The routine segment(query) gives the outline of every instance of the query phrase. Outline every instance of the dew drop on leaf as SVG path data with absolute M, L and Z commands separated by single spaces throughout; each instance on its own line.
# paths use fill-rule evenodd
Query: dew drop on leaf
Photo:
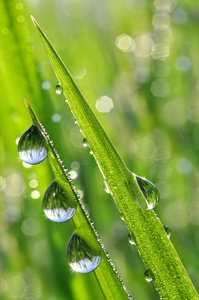
M 18 152 L 21 159 L 26 163 L 34 165 L 39 163 L 43 161 L 46 158 L 48 151 L 46 140 L 37 126 L 33 125 L 21 136 L 21 137 L 18 143 Z
M 148 180 L 142 177 L 136 175 L 137 182 L 147 202 L 147 205 L 146 209 L 152 209 L 158 204 L 159 200 L 159 194 L 158 190 L 153 183 L 152 183 Z M 137 206 L 142 206 L 137 202 L 135 203 L 139 205 Z
M 108 185 L 106 181 L 104 181 L 103 184 L 104 191 L 107 193 L 111 193 L 110 192 Z
M 56 94 L 61 95 L 59 94 L 63 94 L 63 89 L 61 85 L 62 84 L 58 84 L 57 86 L 56 84 L 55 90 Z
M 163 225 L 164 228 L 167 236 L 169 239 L 171 235 L 171 229 L 167 226 Z
M 136 244 L 135 241 L 135 236 L 134 238 L 133 234 L 128 233 L 128 238 L 129 242 L 131 245 L 135 245 Z
M 152 274 L 150 271 L 151 270 L 146 269 L 144 273 L 145 280 L 148 282 L 149 282 L 153 281 Z
M 89 146 L 88 142 L 86 138 L 84 138 L 82 142 L 82 143 L 84 147 L 88 147 Z
M 120 216 L 121 220 L 125 222 L 124 214 L 122 213 L 120 213 Z
M 56 181 L 54 180 L 47 189 L 44 195 L 42 202 L 43 210 L 46 216 L 46 217 L 52 221 L 60 223 L 65 222 L 71 219 L 74 215 L 76 211 L 76 206 L 69 201 L 64 191 Z
M 78 235 L 74 233 L 73 233 L 68 243 L 66 252 L 66 256 L 69 264 L 71 268 L 75 271 L 79 273 L 88 273 L 94 271 L 98 266 L 100 264 L 101 258 L 84 240 Z

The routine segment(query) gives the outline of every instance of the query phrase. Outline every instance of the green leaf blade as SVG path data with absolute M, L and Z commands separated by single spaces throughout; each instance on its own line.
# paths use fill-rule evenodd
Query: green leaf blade
M 153 210 L 148 211 L 139 207 L 135 203 L 135 199 L 144 206 L 146 200 L 142 194 L 137 184 L 135 179 L 126 167 L 91 110 L 66 68 L 53 47 L 35 20 L 33 20 L 38 31 L 56 75 L 62 87 L 71 109 L 83 133 L 87 140 L 102 173 L 108 184 L 113 197 L 130 233 L 135 236 L 136 246 L 146 267 L 153 273 L 153 281 L 162 299 L 199 299 L 199 297 L 188 276 L 172 244 L 168 238 L 160 221 L 157 217 Z
M 83 238 L 101 257 L 101 261 L 94 273 L 102 292 L 106 299 L 129 299 L 126 289 L 124 285 L 118 277 L 112 265 L 105 252 L 103 245 L 99 242 L 99 238 L 94 228 L 86 211 L 85 210 L 72 182 L 68 176 L 66 171 L 61 161 L 58 156 L 57 152 L 44 128 L 41 124 L 27 100 L 25 100 L 25 104 L 28 110 L 33 121 L 34 125 L 38 126 L 45 138 L 47 142 L 49 150 L 48 151 L 48 160 L 50 164 L 52 170 L 57 181 L 63 188 L 70 202 L 77 204 L 77 210 L 75 214 L 72 219 L 75 226 L 75 232 Z

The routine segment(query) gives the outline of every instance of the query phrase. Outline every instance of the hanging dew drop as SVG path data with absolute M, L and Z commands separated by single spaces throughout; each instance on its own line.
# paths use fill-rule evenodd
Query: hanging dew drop
M 46 140 L 41 132 L 37 126 L 33 125 L 21 136 L 21 137 L 18 144 L 18 152 L 21 159 L 26 163 L 34 165 L 39 163 L 43 161 L 46 158 L 48 151 Z
M 63 89 L 61 85 L 62 84 L 58 84 L 57 86 L 56 84 L 55 90 L 56 94 L 61 95 L 59 94 L 63 94 Z
M 69 201 L 64 191 L 56 181 L 54 180 L 47 189 L 44 195 L 42 203 L 44 213 L 45 213 L 46 217 L 52 221 L 60 223 L 65 222 L 71 219 L 74 215 L 76 211 L 76 206 Z
M 153 183 L 152 183 L 148 180 L 142 177 L 135 175 L 136 177 L 137 182 L 147 202 L 147 206 L 146 209 L 152 209 L 158 204 L 159 200 L 159 194 L 158 190 Z M 137 205 L 143 208 L 145 208 L 137 202 L 136 203 Z
M 164 228 L 167 236 L 169 239 L 171 235 L 171 229 L 167 226 L 163 225 Z
M 144 273 L 145 280 L 148 282 L 154 281 L 153 280 L 152 274 L 150 270 L 146 269 Z
M 81 237 L 74 233 L 73 234 L 70 239 L 67 246 L 66 255 L 68 262 L 71 268 L 75 271 L 79 273 L 88 273 L 93 271 L 97 268 L 100 263 L 101 260 L 101 256 L 100 256 L 92 249 L 90 247 Z

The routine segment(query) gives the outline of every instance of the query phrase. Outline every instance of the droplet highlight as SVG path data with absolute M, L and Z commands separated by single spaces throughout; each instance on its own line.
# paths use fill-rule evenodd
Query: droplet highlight
M 169 239 L 171 235 L 171 229 L 167 226 L 163 225 L 164 228 L 167 236 Z
M 21 137 L 18 143 L 18 152 L 20 157 L 25 163 L 33 165 L 38 164 L 43 161 L 46 157 L 48 153 L 48 149 L 46 140 L 41 132 L 37 126 L 33 125 L 21 136 Z
M 153 280 L 152 274 L 150 270 L 146 269 L 144 273 L 145 280 L 148 282 L 154 281 Z
M 54 180 L 49 186 L 46 191 L 43 197 L 42 203 L 44 214 L 45 212 L 46 217 L 52 221 L 60 223 L 65 222 L 71 219 L 74 215 L 76 211 L 76 206 L 68 199 L 66 194 L 59 184 Z
M 100 264 L 101 258 L 81 237 L 74 233 L 73 234 L 70 239 L 67 246 L 66 255 L 68 262 L 71 268 L 75 271 L 79 273 L 89 273 L 95 270 L 98 266 Z
M 137 205 L 143 208 L 150 209 L 152 209 L 158 204 L 159 200 L 159 192 L 155 185 L 148 180 L 142 177 L 136 175 L 136 179 L 139 186 L 147 202 L 147 207 L 145 207 L 141 206 L 137 201 L 136 203 Z
M 56 84 L 55 90 L 56 94 L 61 95 L 59 94 L 63 94 L 63 89 L 61 85 L 62 84 L 58 84 L 57 86 Z

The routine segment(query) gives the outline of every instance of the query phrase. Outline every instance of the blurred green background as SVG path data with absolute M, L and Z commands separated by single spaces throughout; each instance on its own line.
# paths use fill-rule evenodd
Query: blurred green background
M 32 14 L 44 30 L 72 74 L 85 97 L 102 124 L 128 168 L 133 172 L 150 180 L 158 186 L 161 195 L 159 204 L 155 209 L 162 223 L 170 227 L 172 231 L 171 239 L 197 290 L 199 290 L 199 158 L 199 95 L 199 55 L 198 29 L 199 23 L 199 5 L 197 1 L 158 0 L 154 1 L 142 0 L 107 1 L 85 0 L 30 0 L 24 1 L 0 0 L 1 17 L 0 30 L 1 162 L 0 188 L 1 192 L 0 211 L 0 299 L 41 299 L 50 300 L 75 299 L 104 299 L 93 274 L 77 274 L 71 271 L 65 257 L 66 245 L 74 229 L 71 221 L 60 224 L 54 223 L 46 219 L 42 210 L 41 202 L 44 192 L 53 179 L 47 160 L 36 166 L 29 166 L 20 161 L 17 151 L 17 140 L 32 124 L 23 101 L 25 97 L 30 103 L 53 140 L 58 152 L 67 166 L 99 234 L 117 269 L 134 299 L 160 299 L 152 283 L 146 283 L 143 275 L 145 268 L 134 246 L 130 245 L 127 238 L 128 233 L 110 196 L 104 192 L 102 177 L 94 160 L 87 148 L 83 148 L 81 135 L 63 95 L 56 95 L 55 87 L 58 83 L 30 18 Z

